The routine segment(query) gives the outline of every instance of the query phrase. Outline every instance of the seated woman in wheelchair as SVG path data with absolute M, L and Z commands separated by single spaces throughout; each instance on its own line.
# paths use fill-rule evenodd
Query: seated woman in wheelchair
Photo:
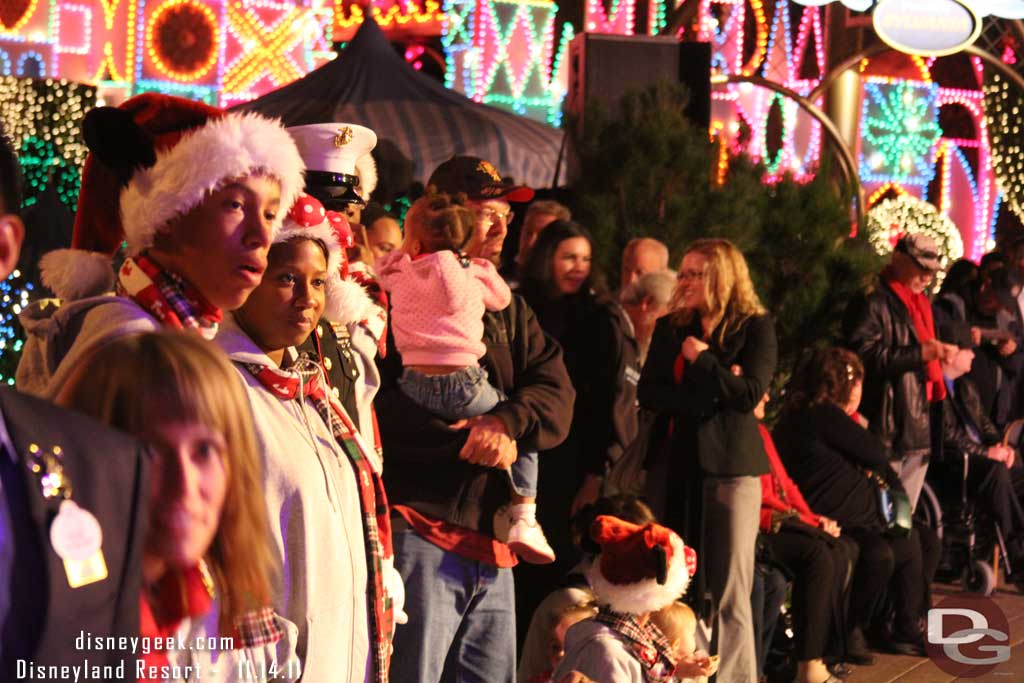
M 796 371 L 787 390 L 787 403 L 772 435 L 786 470 L 799 488 L 811 509 L 838 522 L 845 534 L 857 542 L 860 552 L 853 576 L 849 619 L 851 630 L 848 640 L 855 650 L 863 647 L 865 636 L 873 649 L 925 657 L 920 621 L 924 613 L 926 588 L 930 580 L 924 567 L 934 567 L 933 557 L 924 557 L 917 528 L 891 526 L 880 506 L 880 483 L 888 492 L 902 491 L 901 482 L 889 465 L 889 452 L 880 439 L 865 428 L 858 413 L 865 368 L 855 354 L 844 349 L 832 348 L 810 354 Z M 888 630 L 886 600 L 887 591 L 893 598 L 896 615 L 893 633 Z
M 971 369 L 975 348 L 968 323 L 952 321 L 939 325 L 938 334 L 943 342 L 956 345 L 959 349 L 951 361 L 941 363 L 948 396 L 942 402 L 943 441 L 939 460 L 945 477 L 959 479 L 963 474 L 963 466 L 967 467 L 967 494 L 969 499 L 996 522 L 1003 536 L 1013 573 L 1009 579 L 1019 585 L 1024 584 L 1024 508 L 1014 492 L 1011 470 L 1016 455 L 1013 448 L 1004 444 L 1001 435 L 984 411 L 977 387 L 967 375 Z
M 856 542 L 841 533 L 840 525 L 834 520 L 814 513 L 785 470 L 768 430 L 762 422 L 769 397 L 767 392 L 754 410 L 771 471 L 762 476 L 761 537 L 772 564 L 781 569 L 792 582 L 792 611 L 797 672 L 795 683 L 839 683 L 826 664 L 826 658 L 858 664 L 872 664 L 875 659 L 858 643 L 846 644 L 848 591 L 859 552 Z

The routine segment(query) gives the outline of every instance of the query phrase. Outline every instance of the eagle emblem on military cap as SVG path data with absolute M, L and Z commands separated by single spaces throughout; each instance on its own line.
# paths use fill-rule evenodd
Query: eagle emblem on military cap
M 354 134 L 352 128 L 348 126 L 345 126 L 338 131 L 333 140 L 334 146 L 338 148 L 344 147 L 346 145 L 353 139 Z

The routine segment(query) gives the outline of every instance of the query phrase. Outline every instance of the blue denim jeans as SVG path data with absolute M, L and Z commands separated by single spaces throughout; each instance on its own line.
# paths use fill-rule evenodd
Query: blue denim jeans
M 480 562 L 469 560 L 435 546 L 411 529 L 404 529 L 393 535 L 396 566 L 405 584 L 408 624 L 397 626 L 389 679 L 398 683 L 511 683 L 515 680 L 516 662 L 516 640 L 513 575 L 511 569 L 494 567 Z
M 410 399 L 444 420 L 456 421 L 485 414 L 492 410 L 505 397 L 503 393 L 488 382 L 487 371 L 478 366 L 464 368 L 444 375 L 428 375 L 406 367 L 399 381 L 400 388 Z M 538 460 L 536 451 L 519 454 L 509 471 L 511 485 L 516 494 L 525 497 L 537 497 Z

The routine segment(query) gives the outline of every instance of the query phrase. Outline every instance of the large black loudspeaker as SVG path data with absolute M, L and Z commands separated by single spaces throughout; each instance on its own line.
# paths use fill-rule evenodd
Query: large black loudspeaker
M 631 36 L 583 33 L 575 37 L 570 44 L 570 67 L 569 84 L 566 102 L 566 112 L 576 116 L 582 116 L 584 105 L 589 99 L 597 99 L 613 109 L 627 91 L 647 88 L 661 80 L 684 83 L 691 96 L 685 113 L 697 125 L 707 128 L 710 124 L 710 68 L 711 52 L 709 43 L 688 42 L 682 43 L 672 37 L 648 36 Z

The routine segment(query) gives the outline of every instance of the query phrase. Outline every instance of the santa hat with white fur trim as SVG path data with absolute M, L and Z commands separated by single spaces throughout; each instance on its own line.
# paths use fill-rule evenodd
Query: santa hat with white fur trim
M 227 180 L 260 173 L 276 178 L 280 185 L 280 206 L 275 223 L 276 229 L 302 189 L 304 164 L 291 137 L 279 122 L 253 113 L 227 113 L 199 102 L 147 92 L 125 101 L 118 107 L 99 107 L 88 112 L 82 127 L 90 153 L 84 172 L 73 243 L 75 247 L 110 252 L 116 250 L 122 238 L 127 241 L 129 254 L 134 255 L 152 245 L 157 232 L 171 220 L 199 205 L 207 194 L 221 186 Z
M 595 519 L 590 534 L 602 550 L 585 573 L 599 604 L 607 606 L 615 612 L 637 615 L 659 610 L 682 596 L 688 586 L 691 573 L 690 566 L 695 567 L 695 553 L 685 546 L 678 534 L 665 527 L 654 523 L 639 526 L 609 515 L 601 515 Z
M 285 218 L 282 227 L 275 236 L 274 245 L 298 238 L 306 238 L 319 242 L 326 249 L 328 275 L 326 287 L 324 318 L 337 323 L 359 322 L 367 316 L 372 309 L 372 302 L 362 287 L 356 282 L 343 278 L 347 271 L 348 261 L 341 240 L 346 232 L 351 236 L 351 231 L 344 217 L 333 212 L 328 212 L 316 198 L 306 194 L 301 194 Z

